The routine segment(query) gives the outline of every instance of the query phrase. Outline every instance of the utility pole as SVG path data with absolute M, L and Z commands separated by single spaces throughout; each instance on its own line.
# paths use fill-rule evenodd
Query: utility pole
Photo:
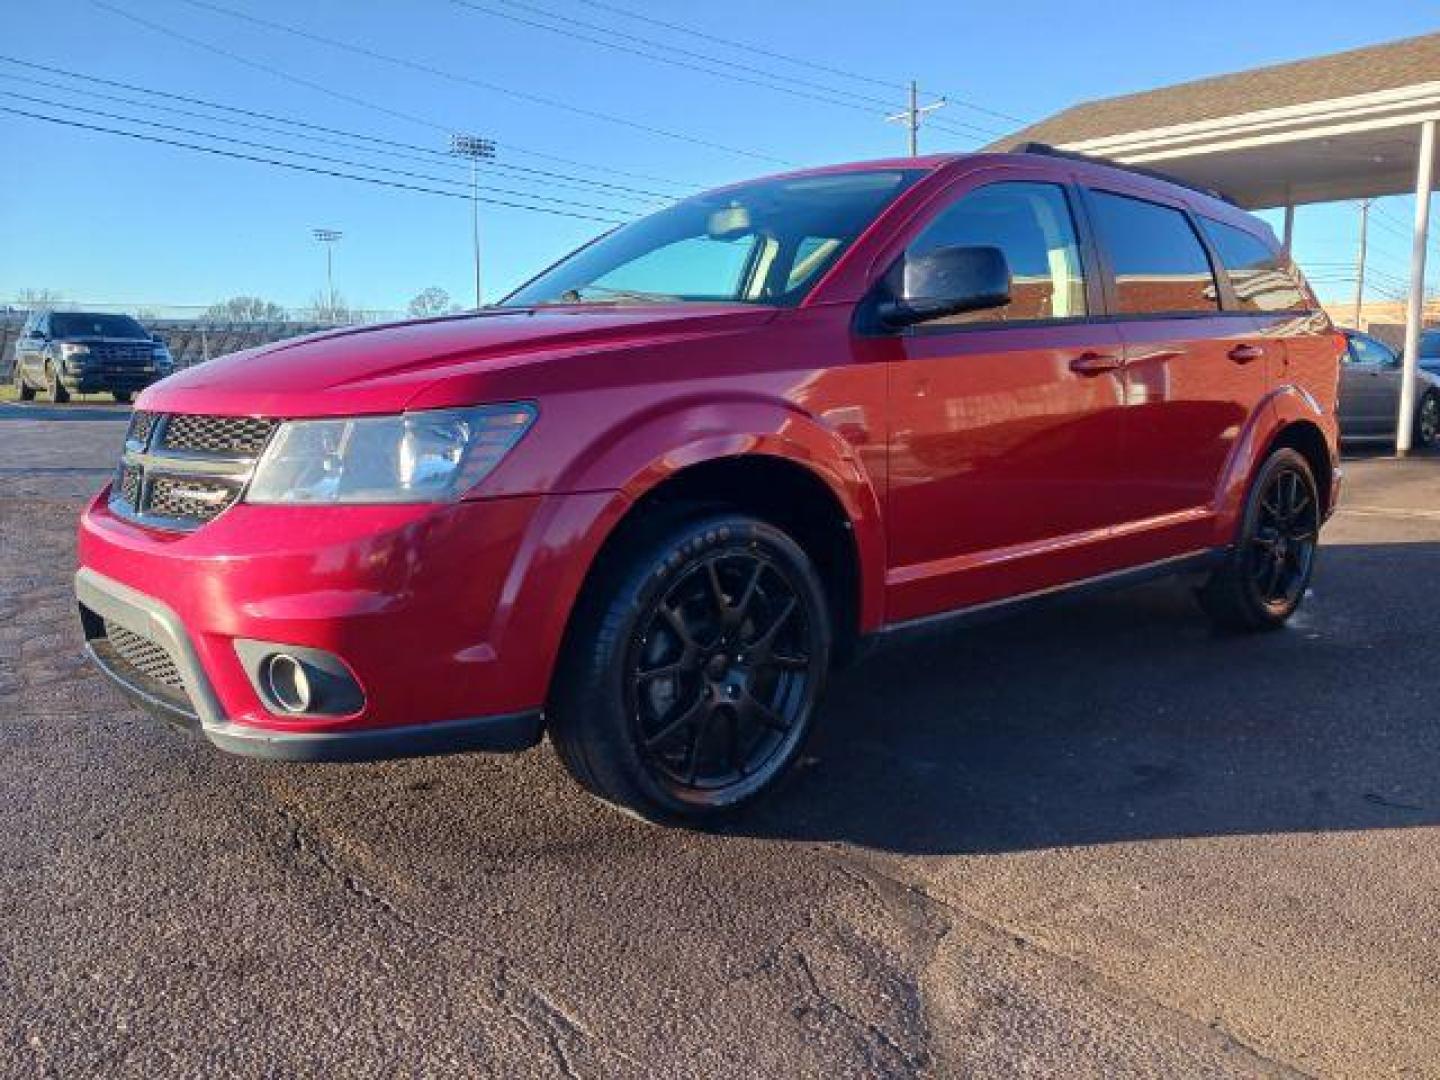
M 919 91 L 917 82 L 912 80 L 909 85 L 909 104 L 905 111 L 887 116 L 885 121 L 901 123 L 908 129 L 908 143 L 909 157 L 919 157 L 919 132 L 924 116 L 945 106 L 947 100 L 943 97 L 932 103 L 923 106 L 919 105 Z
M 328 318 L 333 322 L 336 316 L 336 296 L 333 279 L 333 245 L 343 238 L 343 231 L 327 228 L 313 228 L 312 233 L 315 240 L 325 245 L 327 270 L 327 296 Z
M 1368 217 L 1371 199 L 1361 199 L 1359 204 L 1360 214 L 1359 235 L 1357 255 L 1356 289 L 1354 305 L 1353 322 L 1355 330 L 1362 329 L 1361 324 L 1367 251 L 1367 239 Z
M 468 134 L 456 133 L 451 136 L 450 154 L 465 158 L 470 162 L 472 217 L 472 240 L 474 263 L 475 306 L 478 310 L 482 305 L 479 221 L 478 176 L 479 161 L 489 161 L 495 159 L 495 143 L 491 140 Z

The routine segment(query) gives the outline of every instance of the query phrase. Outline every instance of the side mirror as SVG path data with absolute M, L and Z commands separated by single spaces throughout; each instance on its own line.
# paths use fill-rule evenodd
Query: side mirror
M 953 246 L 939 248 L 920 256 L 906 259 L 901 268 L 900 296 L 880 303 L 877 314 L 883 323 L 891 328 L 900 328 L 951 315 L 1005 306 L 1011 299 L 1011 273 L 1004 253 L 995 246 Z

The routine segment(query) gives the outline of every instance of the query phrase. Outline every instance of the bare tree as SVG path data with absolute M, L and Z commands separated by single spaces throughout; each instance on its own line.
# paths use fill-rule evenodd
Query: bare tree
M 284 321 L 287 317 L 286 309 L 279 305 L 256 296 L 239 295 L 212 305 L 205 313 L 205 318 L 211 321 L 222 322 L 263 322 Z
M 412 317 L 421 318 L 460 311 L 459 306 L 453 303 L 447 291 L 442 288 L 432 286 L 424 290 L 413 298 L 408 305 L 408 312 Z
M 28 310 L 49 309 L 62 301 L 62 295 L 58 291 L 49 289 L 35 289 L 27 288 L 19 291 L 17 298 L 17 307 Z
M 312 297 L 308 313 L 313 320 L 317 322 L 334 325 L 346 324 L 355 321 L 355 313 L 349 308 L 344 299 L 339 293 L 329 293 L 318 290 Z

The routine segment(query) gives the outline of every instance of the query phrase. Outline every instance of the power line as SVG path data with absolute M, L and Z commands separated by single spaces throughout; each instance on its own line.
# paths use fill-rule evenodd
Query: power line
M 257 16 L 197 0 L 181 0 L 187 4 L 333 48 L 446 80 L 639 131 L 644 133 L 753 159 L 788 165 L 796 163 L 766 153 L 720 143 L 521 90 L 515 89 L 380 51 Z M 92 4 L 171 36 L 182 36 L 166 27 L 143 18 L 103 0 L 89 0 Z M 188 37 L 183 39 L 237 59 L 237 55 Z M 317 85 L 288 74 L 284 76 L 320 89 Z M 247 58 L 240 61 L 260 66 Z M 429 120 L 420 120 L 428 125 L 435 126 Z M 339 93 L 324 87 L 324 92 Z M 413 115 L 405 118 L 416 120 Z
M 692 27 L 639 13 L 603 0 L 577 0 L 582 4 L 643 23 L 743 51 L 765 56 L 810 69 L 895 91 L 902 88 L 902 80 L 886 80 L 773 50 L 748 42 L 743 42 L 700 31 Z M 999 119 L 1025 124 L 1031 122 L 1022 118 L 960 99 L 957 95 L 945 94 L 954 104 Z
M 363 98 L 351 95 L 277 67 L 255 60 L 201 39 L 195 38 L 122 9 L 107 6 L 106 10 L 156 32 L 292 83 L 345 102 L 444 133 L 448 136 L 453 128 L 428 118 L 400 111 Z M 504 148 L 511 152 L 568 165 L 625 177 L 660 183 L 672 183 L 668 179 L 608 166 L 598 165 L 505 142 Z M 99 0 L 91 0 L 91 4 L 99 4 Z
M 309 173 L 351 180 L 378 186 L 456 199 L 467 200 L 471 197 L 465 194 L 312 166 L 175 140 L 61 118 L 0 105 L 0 112 L 88 131 L 126 137 L 131 139 Z M 622 223 L 612 219 L 481 196 L 481 201 L 488 204 L 613 225 Z
M 460 180 L 342 158 L 185 127 L 46 99 L 0 89 L 0 96 L 83 114 L 226 143 L 325 162 L 442 184 L 464 184 Z M 630 212 L 620 208 L 551 197 L 546 197 L 546 201 L 557 205 L 624 215 Z M 508 196 L 530 199 L 538 197 L 529 192 L 486 185 L 480 189 Z
M 205 108 L 297 127 L 307 132 L 321 132 L 374 145 L 361 147 L 307 135 L 310 139 L 361 151 L 450 167 L 463 168 L 442 150 L 327 126 L 293 118 L 229 105 L 190 96 L 167 92 L 28 62 L 0 54 L 0 62 L 137 93 L 201 106 Z M 64 92 L 221 123 L 292 137 L 297 133 L 265 125 L 219 117 L 166 105 L 160 105 L 68 86 L 31 75 L 10 75 L 0 72 L 0 78 L 44 86 Z M 675 195 L 510 163 L 493 162 L 489 167 L 529 177 L 534 176 L 580 188 L 599 188 L 627 198 L 649 198 L 670 201 Z
M 873 116 L 877 108 L 893 111 L 896 102 L 858 94 L 793 76 L 779 75 L 754 66 L 710 56 L 565 16 L 561 26 L 511 13 L 474 0 L 450 0 L 455 5 L 473 12 L 509 21 L 580 41 L 684 69 L 698 72 Z M 553 12 L 514 0 L 500 0 L 504 5 L 553 19 L 561 18 Z M 626 41 L 700 60 L 715 67 L 706 67 L 659 52 L 635 48 Z M 961 122 L 961 126 L 970 128 L 981 137 L 999 136 L 1005 133 L 977 127 Z M 739 74 L 725 69 L 758 74 L 770 80 L 781 79 L 798 85 L 787 86 Z M 609 41 L 581 31 L 591 31 L 610 35 L 620 40 Z M 205 0 L 182 0 L 187 3 L 209 8 L 213 6 Z M 957 134 L 971 134 L 953 130 Z

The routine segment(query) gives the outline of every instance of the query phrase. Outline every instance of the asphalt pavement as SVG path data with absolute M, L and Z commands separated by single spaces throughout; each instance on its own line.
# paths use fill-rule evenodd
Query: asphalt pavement
M 544 746 L 520 756 L 470 756 L 349 766 L 273 765 L 226 757 L 130 708 L 81 658 L 70 593 L 75 513 L 114 468 L 124 410 L 7 405 L 0 416 L 0 1076 L 1087 1076 L 1440 1076 L 1440 459 L 1350 461 L 1345 507 L 1327 529 L 1312 596 L 1290 629 L 1254 639 L 1213 635 L 1180 583 L 1160 583 L 880 651 L 834 680 L 803 767 L 776 797 L 734 824 L 710 833 L 646 827 L 583 798 Z

